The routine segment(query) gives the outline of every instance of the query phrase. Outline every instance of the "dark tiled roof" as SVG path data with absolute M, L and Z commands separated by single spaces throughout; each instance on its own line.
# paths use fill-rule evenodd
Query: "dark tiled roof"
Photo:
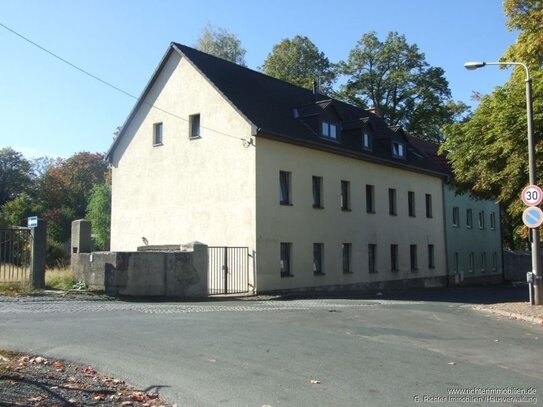
M 189 60 L 257 129 L 257 136 L 266 137 L 372 161 L 384 162 L 388 165 L 406 167 L 445 176 L 440 167 L 420 154 L 412 154 L 415 150 L 410 147 L 406 148 L 408 158 L 404 160 L 391 157 L 391 140 L 399 137 L 398 133 L 388 128 L 384 120 L 372 113 L 349 104 L 318 94 L 317 103 L 312 90 L 299 87 L 177 43 L 171 43 L 172 47 Z M 310 122 L 325 111 L 338 117 L 345 126 L 338 141 L 325 139 L 319 136 L 318 121 Z M 363 150 L 361 143 L 361 128 L 368 125 L 374 136 L 373 148 L 371 152 Z M 115 147 L 115 143 L 108 154 L 110 156 Z M 154 82 L 152 78 L 148 87 Z
M 440 154 L 439 151 L 440 145 L 435 142 L 424 140 L 420 138 L 412 136 L 408 136 L 410 143 L 414 146 L 437 165 L 441 168 L 441 171 L 452 177 L 453 173 L 452 167 L 447 159 L 446 154 Z

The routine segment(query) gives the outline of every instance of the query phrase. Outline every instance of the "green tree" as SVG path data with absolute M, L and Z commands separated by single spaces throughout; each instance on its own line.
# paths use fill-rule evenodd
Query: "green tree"
M 314 81 L 318 81 L 320 86 L 320 91 L 327 94 L 331 93 L 335 77 L 334 65 L 327 58 L 308 37 L 298 35 L 291 39 L 285 39 L 275 45 L 261 67 L 262 71 L 267 75 L 286 81 L 295 85 L 311 89 Z
M 483 198 L 496 199 L 502 206 L 502 226 L 505 247 L 520 248 L 525 246 L 526 229 L 522 225 L 521 217 L 523 206 L 519 198 L 522 188 L 528 184 L 527 131 L 524 72 L 523 68 L 516 68 L 508 82 L 504 85 L 496 88 L 492 94 L 482 97 L 479 105 L 472 116 L 463 122 L 447 126 L 444 131 L 446 140 L 441 149 L 447 152 L 455 173 L 457 186 L 462 191 L 471 190 L 474 194 Z M 543 13 L 543 3 L 520 0 L 505 0 L 504 7 L 510 29 L 521 29 L 517 41 L 505 52 L 504 59 L 527 63 L 530 67 L 533 87 L 534 125 L 536 132 L 543 127 L 543 75 L 542 66 L 543 46 L 540 29 Z M 543 140 L 536 136 L 536 161 L 541 163 L 543 158 Z M 543 172 L 539 170 L 537 182 L 541 185 L 543 181 Z
M 2 217 L 6 225 L 15 226 L 26 226 L 26 221 L 28 217 L 36 214 L 35 201 L 32 196 L 25 192 L 23 192 L 13 199 L 7 202 L 1 207 Z
M 111 186 L 108 182 L 103 184 L 97 185 L 93 188 L 87 208 L 87 219 L 91 221 L 93 234 L 99 247 L 103 250 L 109 250 L 110 234 L 111 212 Z
M 28 192 L 33 186 L 32 180 L 33 176 L 31 163 L 20 153 L 14 150 L 10 147 L 0 148 L 0 206 L 15 198 L 20 194 L 24 192 Z
M 240 65 L 245 66 L 245 59 L 246 50 L 241 45 L 240 41 L 235 34 L 233 34 L 223 28 L 217 28 L 210 25 L 207 25 L 203 30 L 195 46 L 200 51 L 204 52 Z
M 338 71 L 347 77 L 339 92 L 340 97 L 363 108 L 375 107 L 389 125 L 401 125 L 409 132 L 428 139 L 441 140 L 441 126 L 455 121 L 468 110 L 466 104 L 452 101 L 450 89 L 442 68 L 430 66 L 426 61 L 425 56 L 415 44 L 409 44 L 404 36 L 394 32 L 389 33 L 385 41 L 381 41 L 373 31 L 362 36 L 350 53 L 347 61 L 341 61 L 338 65 Z

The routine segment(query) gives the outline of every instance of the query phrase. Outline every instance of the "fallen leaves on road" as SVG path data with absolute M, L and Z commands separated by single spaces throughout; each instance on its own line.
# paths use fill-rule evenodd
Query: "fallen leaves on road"
M 160 399 L 158 394 L 144 391 L 128 385 L 122 380 L 100 375 L 92 366 L 82 366 L 69 362 L 57 360 L 50 361 L 43 357 L 23 355 L 0 350 L 2 369 L 0 373 L 0 387 L 2 391 L 1 401 L 7 405 L 22 405 L 32 407 L 45 406 L 49 407 L 99 405 L 105 407 L 131 406 L 136 407 L 175 407 Z M 47 388 L 47 395 L 42 391 Z

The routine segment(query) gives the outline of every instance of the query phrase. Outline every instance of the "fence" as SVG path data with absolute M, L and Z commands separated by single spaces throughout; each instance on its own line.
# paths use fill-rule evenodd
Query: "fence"
M 30 229 L 24 228 L 13 228 L 9 229 L 0 229 L 0 284 L 23 283 L 28 282 L 30 279 L 31 241 L 31 236 Z
M 208 291 L 210 295 L 247 293 L 252 290 L 249 279 L 250 267 L 250 257 L 248 247 L 232 247 L 217 246 L 208 248 L 209 267 L 208 268 Z

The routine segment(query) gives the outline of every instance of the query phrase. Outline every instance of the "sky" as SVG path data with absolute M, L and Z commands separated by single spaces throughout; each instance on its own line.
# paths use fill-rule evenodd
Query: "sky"
M 283 39 L 299 35 L 308 36 L 333 63 L 345 58 L 365 32 L 375 31 L 382 41 L 391 30 L 405 35 L 409 44 L 417 44 L 430 65 L 443 68 L 454 99 L 474 106 L 471 96 L 473 91 L 487 94 L 506 81 L 511 73 L 493 66 L 470 72 L 462 66 L 467 61 L 497 61 L 510 44 L 514 43 L 517 33 L 508 31 L 500 0 L 340 0 L 333 1 L 245 0 L 0 0 L 0 23 L 15 31 L 75 65 L 133 95 L 139 96 L 172 41 L 193 47 L 206 24 L 224 28 L 238 36 L 247 53 L 245 58 L 248 68 L 258 69 L 274 46 Z M 116 128 L 122 125 L 135 104 L 135 100 L 91 78 L 0 27 L 0 148 L 10 146 L 30 159 L 46 155 L 66 158 L 79 151 L 106 152 L 109 148 Z

